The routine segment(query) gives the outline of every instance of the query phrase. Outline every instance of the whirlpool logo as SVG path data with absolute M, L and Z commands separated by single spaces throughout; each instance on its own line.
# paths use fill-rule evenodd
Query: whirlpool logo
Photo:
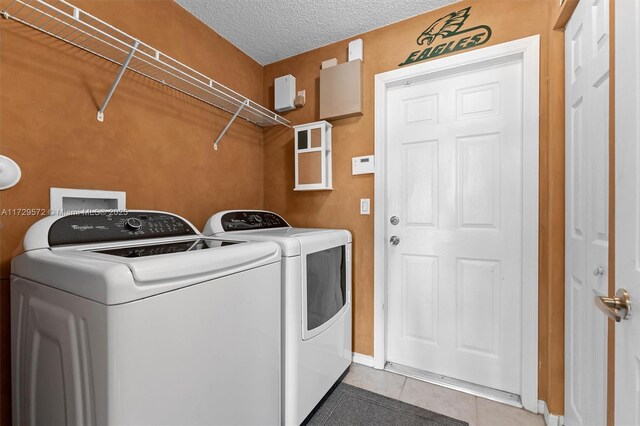
M 490 27 L 486 25 L 481 25 L 470 28 L 462 29 L 465 23 L 470 14 L 471 7 L 468 7 L 439 18 L 420 34 L 416 41 L 417 45 L 424 46 L 426 41 L 426 48 L 412 52 L 405 61 L 399 64 L 399 67 L 433 58 L 446 54 L 479 46 L 486 43 L 490 39 L 492 32 Z M 439 39 L 445 42 L 438 44 L 434 44 Z M 448 41 L 451 37 L 456 37 L 455 40 Z

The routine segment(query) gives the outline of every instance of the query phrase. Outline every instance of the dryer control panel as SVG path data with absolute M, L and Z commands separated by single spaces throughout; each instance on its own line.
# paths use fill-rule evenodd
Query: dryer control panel
M 64 216 L 53 223 L 49 229 L 48 240 L 50 246 L 117 241 L 136 240 L 151 238 L 155 238 L 198 235 L 197 231 L 188 223 L 180 217 L 171 214 L 158 212 L 130 211 L 111 211 L 107 212 L 85 213 Z
M 226 232 L 232 231 L 251 230 L 275 228 L 289 227 L 288 223 L 281 217 L 274 213 L 262 211 L 233 211 L 227 213 L 222 216 L 221 221 L 222 228 Z

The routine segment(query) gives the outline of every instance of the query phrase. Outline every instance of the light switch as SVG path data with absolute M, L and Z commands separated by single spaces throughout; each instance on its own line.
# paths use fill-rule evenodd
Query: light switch
M 370 199 L 366 198 L 362 198 L 364 199 L 360 199 L 360 214 L 363 215 L 369 215 L 370 213 Z

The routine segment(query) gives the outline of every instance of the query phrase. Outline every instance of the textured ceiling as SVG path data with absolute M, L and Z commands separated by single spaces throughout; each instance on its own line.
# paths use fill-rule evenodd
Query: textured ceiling
M 267 64 L 338 41 L 456 2 L 457 0 L 283 0 L 176 0 L 176 2 L 262 65 Z

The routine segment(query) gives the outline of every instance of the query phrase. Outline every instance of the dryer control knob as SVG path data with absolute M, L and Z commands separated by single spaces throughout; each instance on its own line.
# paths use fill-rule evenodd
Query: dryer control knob
M 133 231 L 139 231 L 142 226 L 142 222 L 140 219 L 136 218 L 130 218 L 125 221 L 125 228 L 126 228 Z

